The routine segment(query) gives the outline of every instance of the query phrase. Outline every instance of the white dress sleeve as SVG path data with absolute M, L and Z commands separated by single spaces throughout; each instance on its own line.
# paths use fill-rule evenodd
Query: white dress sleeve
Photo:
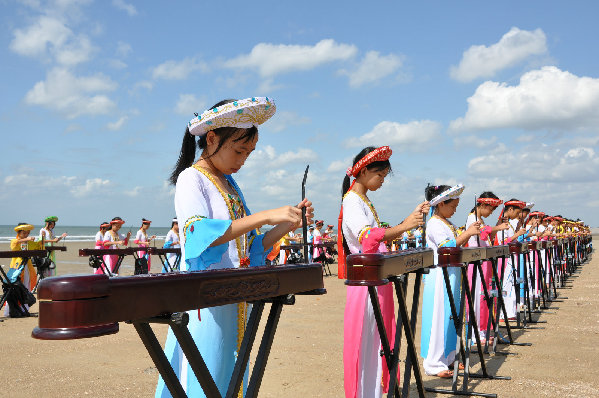
M 342 228 L 345 240 L 351 253 L 357 253 L 361 251 L 361 245 L 359 242 L 360 233 L 366 228 L 378 227 L 371 210 L 367 208 L 367 204 L 356 194 L 351 192 L 343 199 L 343 215 Z

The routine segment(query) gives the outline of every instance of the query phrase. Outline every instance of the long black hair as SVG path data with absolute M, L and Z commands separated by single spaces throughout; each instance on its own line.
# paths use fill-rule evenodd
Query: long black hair
M 180 154 L 176 164 L 170 176 L 169 181 L 172 185 L 176 185 L 177 179 L 180 173 L 185 169 L 191 166 L 195 160 L 196 152 L 196 137 L 189 132 L 189 128 L 186 128 L 182 142 Z M 234 127 L 225 127 L 217 128 L 213 130 L 216 135 L 219 139 L 219 143 L 216 149 L 210 156 L 214 156 L 223 146 L 227 142 L 237 135 L 233 142 L 241 141 L 246 142 L 252 141 L 258 133 L 258 129 L 254 126 L 247 129 Z M 207 145 L 206 133 L 197 140 L 197 145 L 200 150 L 204 150 Z M 236 101 L 236 99 L 225 99 L 213 105 L 210 109 L 222 106 L 228 103 Z M 242 132 L 241 135 L 237 133 Z
M 485 191 L 478 197 L 481 198 L 486 198 L 495 199 L 499 199 L 497 196 L 490 191 Z M 471 210 L 471 213 L 475 212 L 477 206 L 478 207 L 482 204 L 477 202 L 475 207 Z
M 389 160 L 385 160 L 383 161 L 377 161 L 365 166 L 366 169 L 377 172 L 378 171 L 386 170 L 388 169 L 390 173 L 392 170 Z M 364 157 L 378 148 L 376 147 L 370 146 L 365 148 L 356 155 L 353 160 L 353 167 Z M 342 186 L 342 198 L 346 194 L 350 187 L 350 177 L 346 175 L 344 178 Z

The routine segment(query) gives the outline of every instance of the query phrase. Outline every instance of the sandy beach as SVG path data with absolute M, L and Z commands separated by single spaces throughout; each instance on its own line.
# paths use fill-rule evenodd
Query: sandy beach
M 35 317 L 17 319 L 5 319 L 0 324 L 0 349 L 2 384 L 0 396 L 21 397 L 39 396 L 48 397 L 118 397 L 122 396 L 143 397 L 153 396 L 158 374 L 132 325 L 120 323 L 120 333 L 97 338 L 67 341 L 42 341 L 31 338 L 31 332 L 38 322 Z M 513 380 L 472 380 L 470 385 L 477 392 L 496 393 L 501 397 L 586 397 L 599 396 L 599 380 L 596 376 L 599 363 L 599 349 L 596 343 L 599 338 L 599 259 L 596 255 L 568 280 L 567 287 L 559 291 L 567 300 L 552 305 L 552 309 L 534 317 L 547 321 L 527 330 L 514 332 L 518 342 L 532 342 L 533 346 L 501 346 L 501 351 L 512 353 L 507 356 L 493 355 L 488 362 L 489 371 L 504 376 L 511 376 Z M 342 339 L 345 287 L 343 281 L 334 276 L 325 278 L 326 296 L 298 296 L 295 305 L 284 307 L 260 392 L 260 397 L 343 397 Z M 58 275 L 92 272 L 86 259 L 78 257 L 78 248 L 90 247 L 91 243 L 67 243 L 68 252 L 57 252 Z M 424 376 L 425 387 L 450 387 L 450 382 Z M 121 275 L 133 275 L 133 262 L 131 256 L 124 261 Z M 159 341 L 165 342 L 167 328 L 163 325 L 154 325 Z M 160 261 L 153 257 L 152 272 L 160 272 Z M 418 322 L 415 340 L 419 343 L 420 327 Z M 480 368 L 473 354 L 474 372 Z M 412 381 L 412 396 L 416 396 L 415 383 Z M 9 260 L 1 259 L 0 263 L 8 267 Z M 0 250 L 8 250 L 7 245 L 0 245 Z M 33 305 L 32 312 L 37 313 L 37 305 Z

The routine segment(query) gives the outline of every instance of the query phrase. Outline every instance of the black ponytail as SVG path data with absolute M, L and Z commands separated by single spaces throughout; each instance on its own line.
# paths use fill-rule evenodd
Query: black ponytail
M 376 171 L 389 170 L 390 173 L 392 170 L 391 165 L 388 159 L 384 161 L 380 161 L 374 162 L 366 166 L 366 169 Z M 370 146 L 365 148 L 356 155 L 353 160 L 352 166 L 354 166 L 365 156 L 373 151 L 377 149 L 377 147 Z M 350 187 L 350 177 L 346 175 L 344 178 L 342 185 L 342 200 Z
M 169 181 L 172 185 L 176 185 L 177 180 L 180 173 L 185 169 L 191 166 L 195 160 L 196 148 L 196 141 L 194 136 L 189 132 L 189 128 L 186 128 L 184 135 L 180 152 L 178 160 L 170 176 Z

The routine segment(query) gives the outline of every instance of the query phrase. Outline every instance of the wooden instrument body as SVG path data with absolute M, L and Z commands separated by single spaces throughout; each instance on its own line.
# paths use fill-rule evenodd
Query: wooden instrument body
M 33 331 L 33 337 L 41 339 L 68 339 L 97 336 L 118 331 L 118 322 L 131 321 L 191 310 L 242 302 L 258 300 L 290 294 L 324 289 L 321 264 L 299 264 L 282 266 L 265 266 L 245 268 L 141 275 L 111 278 L 105 275 L 77 275 L 49 278 L 41 281 L 38 292 L 39 306 L 39 326 Z
M 472 262 L 482 260 L 486 258 L 486 248 L 482 247 L 442 247 L 437 250 L 438 256 L 438 266 L 445 267 L 460 267 Z
M 542 246 L 542 241 L 530 241 L 532 242 L 527 242 L 527 247 L 529 251 L 541 250 L 543 245 Z
M 485 247 L 486 252 L 485 257 L 485 259 L 490 259 L 502 257 L 509 256 L 509 246 L 507 245 L 499 245 L 497 246 L 493 246 Z
M 180 254 L 182 249 L 178 248 L 164 248 L 148 247 L 147 250 L 149 254 L 153 255 L 176 254 Z
M 433 250 L 428 248 L 424 249 L 420 248 L 394 252 L 384 253 L 373 253 L 369 254 L 361 253 L 349 255 L 346 260 L 347 268 L 347 279 L 345 283 L 352 286 L 370 286 L 383 285 L 389 282 L 388 278 L 415 271 L 419 269 L 430 267 L 434 265 L 434 255 Z
M 0 251 L 0 258 L 20 258 L 43 257 L 47 257 L 47 250 L 17 250 L 13 251 L 11 250 L 9 251 Z
M 527 244 L 523 244 L 519 242 L 511 242 L 507 245 L 509 246 L 510 254 L 524 254 L 528 253 L 528 246 Z

